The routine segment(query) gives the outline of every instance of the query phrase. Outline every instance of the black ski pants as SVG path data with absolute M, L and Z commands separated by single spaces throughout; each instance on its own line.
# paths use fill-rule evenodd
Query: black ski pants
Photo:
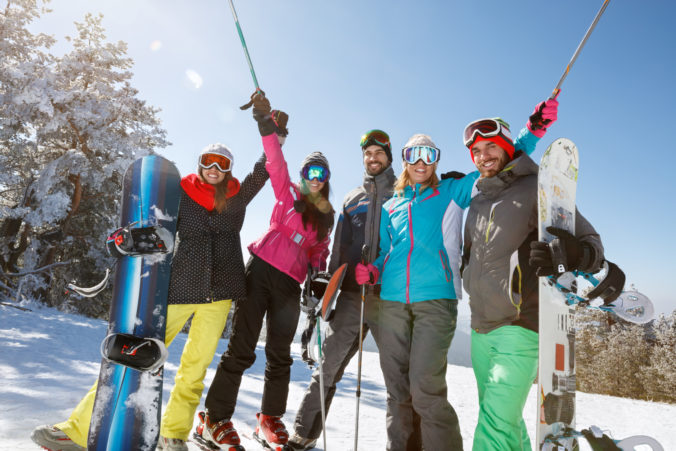
M 222 355 L 216 374 L 206 397 L 205 404 L 212 420 L 230 419 L 234 412 L 242 376 L 245 370 L 252 366 L 256 358 L 255 350 L 266 314 L 266 335 L 265 346 L 266 362 L 263 395 L 261 405 L 261 413 L 278 417 L 285 413 L 289 389 L 290 371 L 293 361 L 290 350 L 297 326 L 300 312 L 300 286 L 297 281 L 256 256 L 252 256 L 246 265 L 247 300 L 236 303 L 233 320 L 233 330 L 226 352 Z

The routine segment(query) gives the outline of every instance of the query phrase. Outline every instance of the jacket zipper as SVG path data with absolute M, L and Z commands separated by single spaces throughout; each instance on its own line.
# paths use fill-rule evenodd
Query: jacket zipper
M 409 251 L 407 259 L 407 272 L 406 295 L 406 303 L 410 305 L 410 265 L 412 253 L 413 252 L 414 240 L 412 226 L 412 204 L 415 199 L 416 194 L 414 190 L 413 195 L 411 201 L 408 205 L 408 218 L 409 228 L 410 242 L 411 242 Z

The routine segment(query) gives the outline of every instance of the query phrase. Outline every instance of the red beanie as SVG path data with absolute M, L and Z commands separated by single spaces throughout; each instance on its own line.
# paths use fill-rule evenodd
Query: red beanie
M 503 136 L 499 135 L 491 137 L 484 137 L 480 135 L 477 135 L 475 140 L 472 144 L 472 146 L 481 141 L 490 141 L 496 144 L 502 148 L 508 155 L 511 161 L 515 152 L 515 150 L 513 142 Z M 474 161 L 474 155 L 470 148 L 470 153 L 473 163 Z

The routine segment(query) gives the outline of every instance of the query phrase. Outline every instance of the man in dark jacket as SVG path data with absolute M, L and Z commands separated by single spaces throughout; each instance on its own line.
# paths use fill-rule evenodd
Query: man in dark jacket
M 465 143 L 481 176 L 476 185 L 477 193 L 472 200 L 465 225 L 463 263 L 463 285 L 470 297 L 472 337 L 471 351 L 473 367 L 478 387 L 480 407 L 473 448 L 484 450 L 531 450 L 530 442 L 522 415 L 524 404 L 537 372 L 538 356 L 538 323 L 539 307 L 537 275 L 544 274 L 552 265 L 551 256 L 538 241 L 537 190 L 538 166 L 529 156 L 520 151 L 515 153 L 507 134 L 501 132 L 509 126 L 498 118 L 475 121 L 465 129 Z M 604 260 L 603 248 L 599 235 L 583 216 L 576 212 L 575 235 L 561 234 L 560 238 L 568 256 L 568 268 L 594 273 L 599 270 Z M 532 122 L 539 118 L 531 116 L 528 126 L 533 133 L 545 131 Z
M 325 388 L 325 403 L 327 413 L 336 390 L 336 385 L 342 377 L 346 367 L 359 348 L 359 337 L 361 313 L 361 286 L 355 281 L 354 268 L 361 259 L 362 246 L 366 244 L 369 249 L 368 261 L 375 260 L 378 249 L 380 214 L 383 203 L 391 197 L 396 177 L 391 167 L 392 157 L 389 136 L 381 130 L 373 130 L 363 135 L 361 143 L 365 173 L 362 185 L 354 189 L 346 195 L 338 221 L 328 269 L 332 272 L 345 262 L 348 266 L 332 318 L 328 325 L 322 351 L 322 365 Z M 313 374 L 310 384 L 301 402 L 294 424 L 295 432 L 288 443 L 297 450 L 312 449 L 322 431 L 319 374 L 318 368 Z M 371 320 L 378 301 L 379 287 L 368 286 L 365 309 L 364 337 L 370 328 L 376 333 L 377 324 Z

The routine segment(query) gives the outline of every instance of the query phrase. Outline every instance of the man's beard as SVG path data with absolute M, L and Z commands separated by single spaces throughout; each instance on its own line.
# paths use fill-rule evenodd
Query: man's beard
M 386 170 L 388 166 L 381 164 L 380 163 L 378 168 L 374 173 L 367 165 L 366 170 L 367 174 L 374 177 L 379 175 Z

